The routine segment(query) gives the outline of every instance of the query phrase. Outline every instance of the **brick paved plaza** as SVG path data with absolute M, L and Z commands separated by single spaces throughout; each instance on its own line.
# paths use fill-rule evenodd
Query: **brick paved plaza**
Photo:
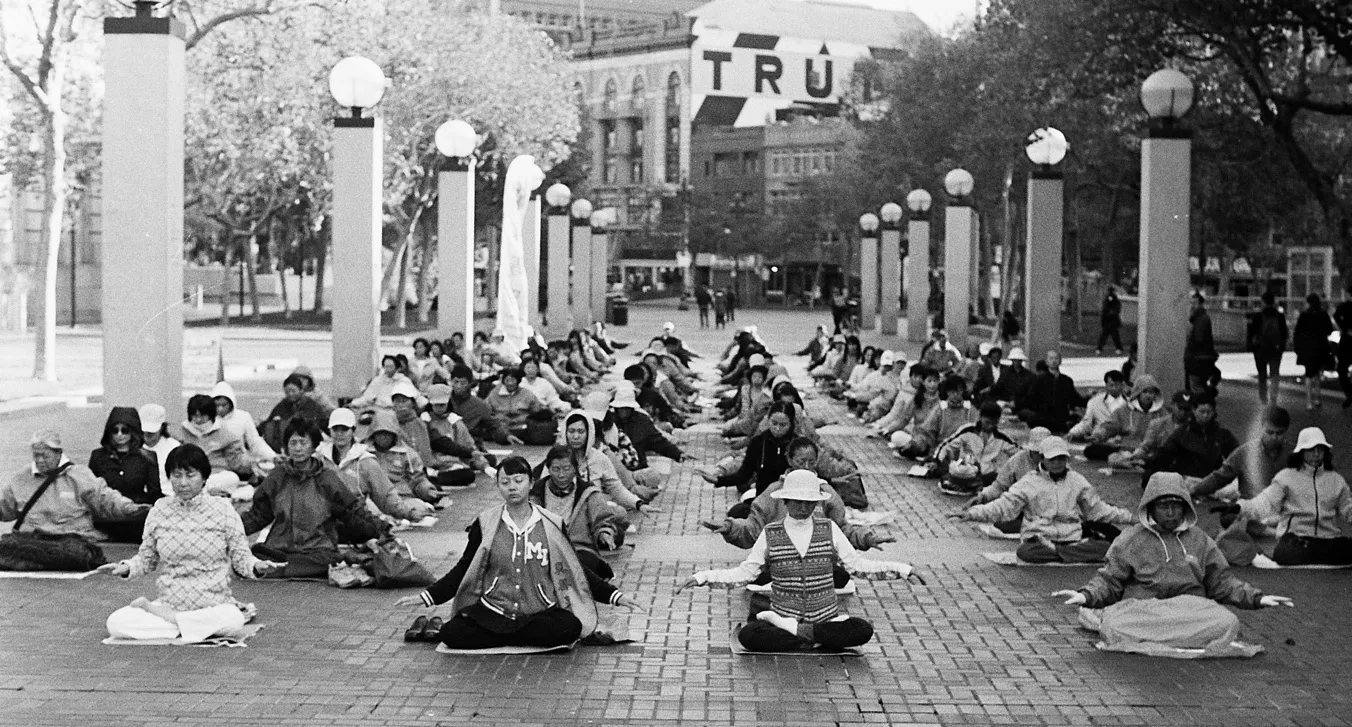
M 418 610 L 392 607 L 403 591 L 340 591 L 319 583 L 236 582 L 236 596 L 257 603 L 263 630 L 242 649 L 102 646 L 106 614 L 154 588 L 152 579 L 0 580 L 0 725 L 218 724 L 223 725 L 368 725 L 753 724 L 1342 725 L 1352 722 L 1351 572 L 1238 570 L 1238 574 L 1266 591 L 1294 598 L 1297 608 L 1240 613 L 1243 639 L 1263 644 L 1268 652 L 1250 660 L 1176 661 L 1094 651 L 1094 636 L 1076 627 L 1074 610 L 1047 596 L 1054 590 L 1080 586 L 1092 568 L 1008 568 L 981 559 L 984 551 L 1013 550 L 1013 542 L 985 539 L 969 525 L 943 519 L 959 501 L 940 495 L 932 482 L 905 477 L 903 465 L 829 399 L 808 401 L 809 412 L 841 421 L 822 431 L 826 440 L 859 462 L 874 510 L 895 512 L 883 557 L 912 561 L 929 583 L 862 582 L 846 609 L 873 622 L 878 632 L 863 658 L 742 656 L 730 652 L 730 630 L 746 615 L 745 593 L 703 589 L 674 594 L 675 586 L 695 569 L 733 565 L 742 554 L 699 526 L 698 519 L 720 517 L 733 496 L 700 481 L 693 471 L 726 453 L 712 426 L 694 426 L 681 436 L 689 460 L 678 465 L 657 505 L 664 510 L 643 524 L 632 548 L 613 559 L 619 586 L 647 606 L 647 614 L 601 613 L 626 622 L 635 643 L 538 656 L 448 657 L 400 639 Z M 40 425 L 58 426 L 67 434 L 71 456 L 81 461 L 100 431 L 100 408 L 18 410 L 0 417 L 0 460 L 9 472 L 24 464 L 27 434 Z M 432 531 L 405 535 L 440 576 L 461 551 L 466 523 L 497 495 L 482 478 Z M 642 344 L 669 316 L 706 366 L 726 340 L 725 333 L 695 330 L 693 313 L 639 306 L 628 329 L 616 329 L 618 338 Z M 735 325 L 758 324 L 772 351 L 795 351 L 822 314 L 743 311 Z M 1256 410 L 1251 388 L 1224 386 L 1221 419 L 1244 439 Z M 276 401 L 283 371 L 236 381 L 242 406 L 258 414 Z M 1080 464 L 1109 501 L 1134 508 L 1139 492 L 1137 477 L 1108 478 Z M 1327 428 L 1336 448 L 1352 442 L 1345 417 L 1334 405 L 1318 415 L 1294 411 L 1296 428 L 1315 421 Z M 788 362 L 801 382 L 802 358 Z M 310 361 L 324 379 L 326 359 Z

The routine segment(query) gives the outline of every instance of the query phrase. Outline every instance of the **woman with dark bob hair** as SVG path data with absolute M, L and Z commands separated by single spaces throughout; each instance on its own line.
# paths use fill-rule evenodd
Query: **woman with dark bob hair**
M 165 460 L 173 495 L 158 499 L 146 518 L 144 533 L 138 553 L 130 559 L 103 566 L 98 570 L 127 578 L 157 572 L 158 599 L 152 601 L 141 597 L 110 615 L 106 624 L 111 637 L 134 639 L 182 639 L 191 643 L 215 636 L 230 636 L 255 615 L 253 606 L 235 601 L 230 586 L 231 571 L 249 580 L 266 575 L 282 565 L 257 558 L 250 552 L 241 520 L 228 500 L 203 493 L 212 468 L 206 452 L 189 443 L 171 451 Z
M 549 648 L 569 645 L 595 632 L 598 617 L 594 601 L 639 611 L 639 605 L 580 564 L 560 517 L 529 500 L 533 481 L 530 464 L 523 457 L 513 456 L 501 461 L 495 481 L 505 503 L 485 509 L 468 528 L 469 541 L 459 561 L 448 574 L 420 594 L 397 599 L 396 606 L 434 606 L 451 601 L 455 615 L 443 625 L 440 618 L 418 617 L 405 635 L 405 640 L 436 640 L 453 649 L 474 650 L 505 646 L 525 646 Z
M 340 561 L 338 546 L 340 542 L 361 542 L 381 536 L 390 527 L 369 515 L 362 500 L 351 492 L 334 468 L 314 454 L 323 437 L 318 427 L 306 419 L 295 419 L 286 428 L 283 439 L 285 458 L 255 490 L 250 510 L 242 518 L 245 531 L 251 534 L 271 525 L 264 542 L 254 546 L 254 554 L 273 560 L 286 562 L 286 566 L 278 575 L 282 577 L 325 577 L 329 565 Z

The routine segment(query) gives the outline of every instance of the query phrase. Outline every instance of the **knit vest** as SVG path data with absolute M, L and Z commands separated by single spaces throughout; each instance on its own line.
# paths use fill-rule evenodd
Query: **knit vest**
M 787 534 L 782 520 L 767 525 L 764 530 L 767 544 L 767 561 L 772 581 L 771 606 L 776 613 L 814 624 L 828 621 L 837 615 L 838 609 L 832 573 L 835 556 L 830 520 L 814 518 L 812 535 L 805 555 L 801 555 Z

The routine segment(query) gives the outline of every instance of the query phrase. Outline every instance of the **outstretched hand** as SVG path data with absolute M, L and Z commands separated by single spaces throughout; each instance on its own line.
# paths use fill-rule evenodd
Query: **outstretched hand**
M 613 604 L 617 607 L 624 608 L 631 612 L 646 613 L 646 609 L 632 598 L 627 595 L 623 595 Z
M 509 434 L 507 438 L 507 444 L 514 446 L 520 446 L 524 444 L 523 440 L 516 436 L 511 434 Z
M 283 562 L 278 562 L 266 560 L 258 560 L 253 567 L 254 574 L 258 577 L 264 577 L 273 573 L 283 570 L 287 564 Z
M 102 565 L 97 568 L 97 572 L 110 574 L 116 576 L 120 576 L 124 577 L 129 575 L 130 571 L 130 567 L 128 563 L 122 561 L 115 563 L 109 563 Z
M 971 521 L 972 517 L 969 511 L 965 509 L 950 513 L 947 518 L 951 520 L 962 521 Z
M 896 543 L 896 538 L 891 535 L 876 535 L 873 539 L 873 548 L 881 549 L 882 545 L 889 543 Z
M 697 474 L 708 483 L 713 484 L 717 484 L 717 479 L 715 475 L 706 469 L 701 468 L 697 470 Z
M 598 545 L 605 550 L 613 550 L 616 548 L 614 536 L 609 533 L 602 533 L 597 536 Z
M 404 596 L 397 599 L 394 604 L 397 607 L 420 606 L 426 606 L 420 595 L 416 595 Z
M 715 533 L 722 534 L 727 534 L 730 530 L 730 524 L 727 519 L 721 524 L 706 520 L 701 520 L 700 524 L 707 529 Z
M 688 578 L 681 584 L 677 587 L 675 593 L 679 593 L 688 588 L 693 588 L 701 585 L 697 578 L 692 576 Z
M 1263 595 L 1260 600 L 1260 606 L 1265 608 L 1281 606 L 1294 607 L 1294 603 L 1292 599 L 1288 597 L 1272 595 Z
M 1073 590 L 1060 590 L 1050 594 L 1056 598 L 1065 598 L 1064 605 L 1073 606 L 1083 606 L 1087 600 L 1085 594 L 1079 591 Z

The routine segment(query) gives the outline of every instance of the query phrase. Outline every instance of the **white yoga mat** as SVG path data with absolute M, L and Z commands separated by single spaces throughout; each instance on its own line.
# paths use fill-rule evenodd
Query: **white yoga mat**
M 1352 568 L 1352 565 L 1339 565 L 1319 564 L 1297 565 L 1282 565 L 1277 563 L 1266 555 L 1259 554 L 1254 557 L 1252 564 L 1253 567 L 1263 569 L 1298 569 L 1321 570 L 1339 570 Z
M 1021 534 L 1017 532 L 1013 533 L 1007 533 L 990 523 L 977 523 L 976 528 L 990 539 L 1011 540 L 1020 540 Z
M 1063 563 L 1059 562 L 1049 563 L 1030 563 L 1019 560 L 1015 552 L 1011 551 L 991 552 L 980 554 L 985 558 L 994 563 L 1005 566 L 1024 567 L 1090 567 L 1097 568 L 1103 563 Z
M 181 638 L 167 639 L 130 639 L 107 637 L 101 643 L 108 645 L 131 646 L 189 646 L 209 648 L 223 647 L 230 648 L 242 648 L 247 646 L 245 640 L 258 633 L 264 626 L 260 624 L 246 624 L 237 637 L 216 636 L 200 642 L 185 642 Z
M 0 571 L 0 579 L 44 579 L 67 580 L 77 580 L 86 578 L 96 573 L 96 569 L 85 572 L 28 571 Z
M 452 649 L 443 644 L 438 644 L 436 652 L 444 654 L 459 656 L 517 655 L 539 654 L 544 653 L 568 651 L 576 647 L 577 641 L 566 645 L 550 647 L 520 646 L 504 646 L 470 650 Z

